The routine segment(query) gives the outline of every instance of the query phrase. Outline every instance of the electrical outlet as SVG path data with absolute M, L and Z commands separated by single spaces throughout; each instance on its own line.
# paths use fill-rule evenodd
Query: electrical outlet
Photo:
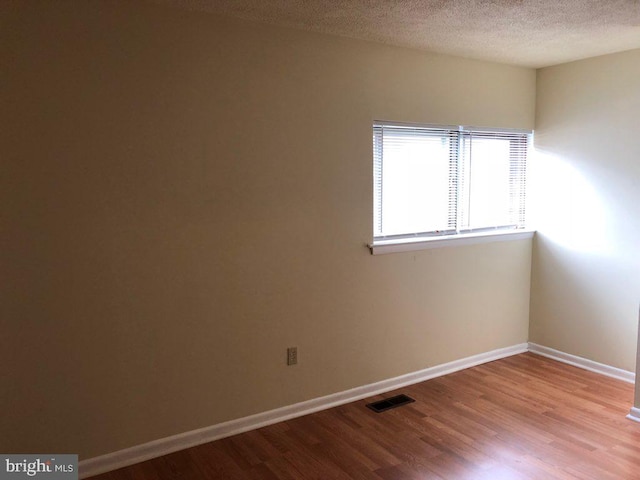
M 287 365 L 293 365 L 297 364 L 297 347 L 291 347 L 287 348 Z

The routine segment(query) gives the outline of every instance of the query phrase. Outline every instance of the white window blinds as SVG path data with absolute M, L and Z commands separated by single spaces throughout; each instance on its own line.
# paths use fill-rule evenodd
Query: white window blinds
M 439 235 L 449 235 L 489 229 L 522 228 L 525 222 L 526 160 L 530 132 L 473 129 L 460 127 L 438 127 L 375 123 L 373 129 L 374 171 L 374 238 Z

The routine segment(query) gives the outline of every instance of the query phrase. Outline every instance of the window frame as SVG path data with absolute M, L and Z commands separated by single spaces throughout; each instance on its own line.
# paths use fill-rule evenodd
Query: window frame
M 373 189 L 374 212 L 373 219 L 373 241 L 368 245 L 372 254 L 432 248 L 457 244 L 468 244 L 513 240 L 532 237 L 534 231 L 526 226 L 525 212 L 526 206 L 526 184 L 529 167 L 528 159 L 533 142 L 533 131 L 520 129 L 476 127 L 465 125 L 440 125 L 382 121 L 376 120 L 373 124 Z M 387 235 L 377 233 L 381 231 L 382 207 L 382 170 L 383 166 L 382 147 L 376 149 L 376 135 L 382 136 L 385 127 L 392 129 L 396 128 L 419 129 L 439 131 L 446 135 L 456 135 L 455 143 L 457 176 L 455 181 L 455 227 L 440 231 L 413 232 Z M 521 158 L 510 155 L 510 176 L 515 165 L 521 170 L 521 177 L 516 177 L 520 191 L 516 196 L 510 197 L 510 202 L 518 198 L 518 223 L 476 228 L 462 228 L 460 206 L 462 195 L 463 142 L 471 140 L 476 135 L 481 137 L 493 134 L 496 139 L 500 137 L 521 143 L 518 148 L 524 148 Z M 510 144 L 510 150 L 515 147 Z

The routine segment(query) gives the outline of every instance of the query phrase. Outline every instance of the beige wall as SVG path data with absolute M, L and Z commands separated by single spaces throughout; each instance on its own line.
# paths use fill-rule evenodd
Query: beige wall
M 534 245 L 532 282 L 530 339 L 534 342 L 627 370 L 635 370 L 636 338 L 640 292 L 640 143 L 637 126 L 640 109 L 640 49 L 539 70 L 537 86 L 536 146 L 539 153 L 537 164 L 543 190 L 533 201 L 538 206 L 534 223 L 538 231 Z
M 638 328 L 638 333 L 636 345 L 636 351 L 635 370 L 636 378 L 640 379 L 640 328 Z M 634 387 L 635 387 L 634 404 L 635 408 L 640 408 L 640 381 L 636 381 Z M 640 321 L 640 311 L 639 313 L 639 323 Z
M 0 19 L 2 186 L 0 190 L 2 287 L 0 294 L 2 345 L 0 349 L 0 451 L 77 452 L 84 458 L 339 391 L 527 340 L 531 241 L 518 241 L 373 257 L 364 246 L 372 236 L 372 119 L 522 128 L 534 126 L 535 71 L 247 23 L 130 2 L 18 1 L 4 4 Z M 285 367 L 285 347 L 298 345 L 300 365 Z

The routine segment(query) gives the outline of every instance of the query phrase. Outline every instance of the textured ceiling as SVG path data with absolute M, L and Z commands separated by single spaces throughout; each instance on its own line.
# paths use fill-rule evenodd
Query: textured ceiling
M 640 0 L 344 0 L 151 0 L 157 3 L 168 4 L 181 8 L 242 18 L 255 21 L 415 48 L 441 53 L 531 67 L 541 67 L 614 52 L 640 48 Z

